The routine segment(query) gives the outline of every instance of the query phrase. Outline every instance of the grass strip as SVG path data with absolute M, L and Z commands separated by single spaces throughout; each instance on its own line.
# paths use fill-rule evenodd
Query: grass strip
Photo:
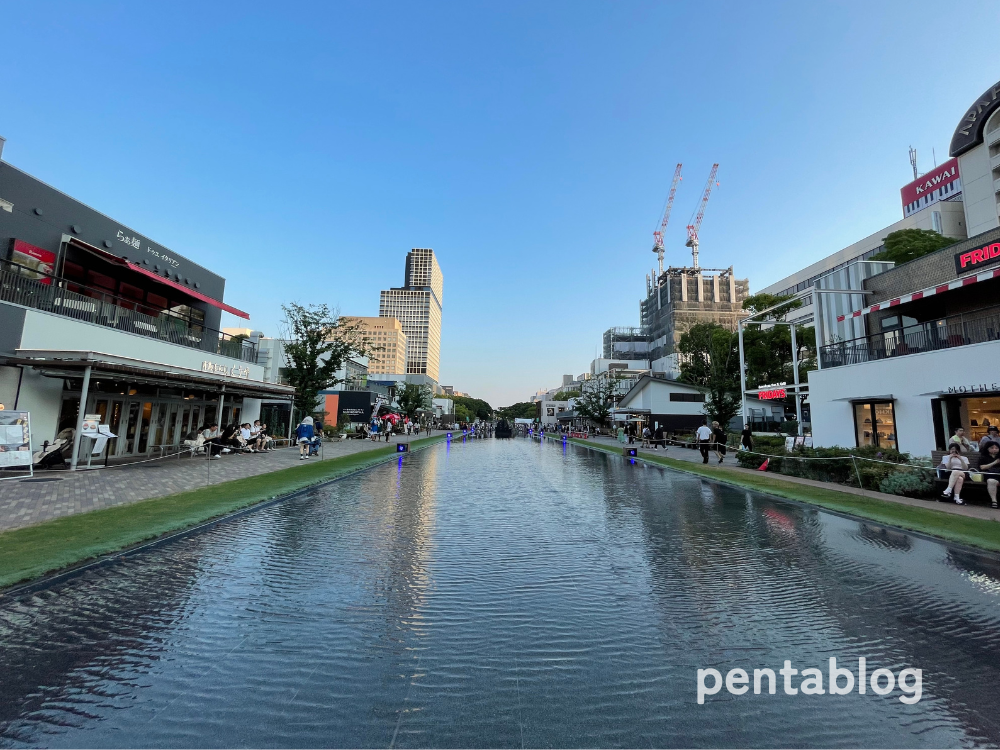
M 776 475 L 767 473 L 747 474 L 725 467 L 697 464 L 648 453 L 639 453 L 639 457 L 644 461 L 702 477 L 792 500 L 819 506 L 829 510 L 932 536 L 943 540 L 956 542 L 993 551 L 1000 551 L 1000 522 L 967 517 L 928 508 L 917 507 L 874 498 L 860 496 L 825 487 L 815 487 L 782 480 Z M 570 442 L 615 455 L 622 453 L 581 439 L 571 438 Z
M 385 447 L 319 461 L 313 461 L 263 474 L 233 480 L 175 494 L 52 520 L 39 524 L 0 533 L 0 589 L 76 565 L 113 552 L 117 552 L 172 532 L 183 530 L 253 505 L 387 461 L 396 455 L 397 447 L 393 444 Z M 410 441 L 411 450 L 445 440 L 445 435 Z

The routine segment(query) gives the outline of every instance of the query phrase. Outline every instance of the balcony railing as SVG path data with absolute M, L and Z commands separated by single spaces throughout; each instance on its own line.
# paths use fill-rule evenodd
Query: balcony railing
M 1000 305 L 870 335 L 866 337 L 832 344 L 822 347 L 820 351 L 822 367 L 827 368 L 879 360 L 888 358 L 1000 340 Z
M 257 362 L 256 343 L 191 323 L 184 319 L 165 314 L 150 315 L 134 309 L 139 303 L 73 282 L 74 287 L 85 293 L 80 293 L 66 289 L 67 281 L 8 261 L 0 261 L 0 300 L 127 332 L 133 333 L 247 362 Z

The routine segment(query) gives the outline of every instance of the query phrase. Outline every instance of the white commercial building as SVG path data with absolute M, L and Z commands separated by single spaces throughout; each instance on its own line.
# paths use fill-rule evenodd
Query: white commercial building
M 705 391 L 695 386 L 672 380 L 645 375 L 636 382 L 620 401 L 617 408 L 618 413 L 642 417 L 653 430 L 660 426 L 669 431 L 693 431 L 707 419 L 704 410 L 706 399 Z

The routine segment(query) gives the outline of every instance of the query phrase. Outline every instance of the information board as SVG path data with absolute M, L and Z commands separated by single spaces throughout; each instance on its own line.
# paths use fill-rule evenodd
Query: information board
M 32 463 L 32 455 L 30 447 L 30 418 L 28 412 L 14 411 L 0 411 L 0 467 L 10 467 L 19 466 L 30 467 Z

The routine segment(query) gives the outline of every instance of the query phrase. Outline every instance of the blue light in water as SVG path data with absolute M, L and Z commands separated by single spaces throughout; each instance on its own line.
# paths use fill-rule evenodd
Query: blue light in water
M 398 459 L 398 473 L 401 472 L 403 464 L 403 457 L 401 454 Z
M 449 441 L 452 437 L 452 433 L 450 432 L 449 431 L 446 435 L 446 436 Z
M 629 461 L 630 464 L 634 465 L 636 462 L 636 460 L 632 458 L 630 458 Z

